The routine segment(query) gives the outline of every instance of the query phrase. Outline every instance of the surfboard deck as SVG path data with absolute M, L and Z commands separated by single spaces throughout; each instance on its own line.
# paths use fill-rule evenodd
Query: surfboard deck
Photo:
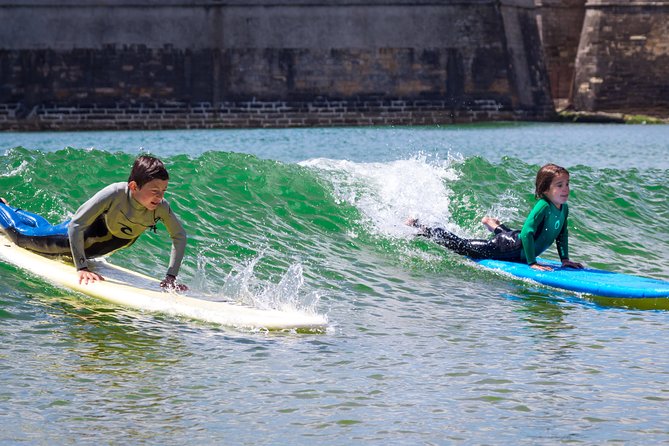
M 106 280 L 87 284 L 80 284 L 74 266 L 56 259 L 48 258 L 19 247 L 7 238 L 4 234 L 0 233 L 0 259 L 56 285 L 109 302 L 134 309 L 192 319 L 242 329 L 291 330 L 314 332 L 324 331 L 328 325 L 326 316 L 296 310 L 288 311 L 258 309 L 230 302 L 214 301 L 161 290 L 157 279 L 114 265 L 104 260 L 94 260 L 90 262 L 90 269 L 100 273 Z
M 635 303 L 637 307 L 660 308 L 669 309 L 669 282 L 656 279 L 590 268 L 579 269 L 563 268 L 559 262 L 542 259 L 538 259 L 540 264 L 551 266 L 554 271 L 540 271 L 533 269 L 526 264 L 486 259 L 473 261 L 486 268 L 503 272 L 522 279 L 529 279 L 541 284 L 557 288 L 591 295 L 603 298 L 602 302 L 625 304 Z

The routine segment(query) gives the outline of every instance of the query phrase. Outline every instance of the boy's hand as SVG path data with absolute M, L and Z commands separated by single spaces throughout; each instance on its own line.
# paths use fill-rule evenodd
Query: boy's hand
M 578 269 L 582 269 L 584 266 L 580 263 L 571 261 L 567 259 L 562 261 L 562 266 L 565 267 Z
M 86 284 L 93 283 L 97 281 L 104 281 L 105 279 L 100 275 L 85 268 L 77 271 L 79 278 L 79 283 L 82 284 L 82 283 Z
M 173 290 L 182 292 L 183 291 L 187 291 L 188 289 L 187 285 L 181 284 L 176 282 L 176 277 L 168 274 L 162 282 L 161 280 L 160 286 L 165 289 L 169 291 Z

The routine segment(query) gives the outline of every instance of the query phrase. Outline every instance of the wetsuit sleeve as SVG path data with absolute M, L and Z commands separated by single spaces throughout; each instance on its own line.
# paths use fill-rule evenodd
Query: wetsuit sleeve
M 565 209 L 565 218 L 562 229 L 556 239 L 556 243 L 558 254 L 561 260 L 569 260 L 568 245 L 568 219 L 569 211 L 567 207 Z M 562 206 L 567 206 L 566 203 Z
M 536 263 L 536 257 L 535 240 L 537 232 L 541 226 L 549 210 L 548 206 L 544 200 L 540 200 L 534 207 L 526 219 L 519 236 L 522 244 L 526 260 L 529 265 Z
M 73 260 L 78 271 L 89 266 L 86 258 L 84 237 L 85 231 L 101 214 L 107 211 L 117 191 L 116 185 L 110 185 L 101 190 L 88 200 L 77 210 L 68 226 L 68 232 Z
M 166 202 L 165 205 L 161 212 L 160 217 L 163 221 L 172 240 L 172 247 L 167 275 L 177 276 L 184 256 L 187 243 L 187 235 L 183 227 L 169 205 Z

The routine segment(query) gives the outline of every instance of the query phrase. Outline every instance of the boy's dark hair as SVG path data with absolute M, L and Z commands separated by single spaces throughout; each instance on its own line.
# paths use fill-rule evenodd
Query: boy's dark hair
M 129 177 L 127 182 L 135 181 L 140 189 L 142 187 L 147 183 L 155 179 L 165 180 L 169 180 L 169 174 L 162 161 L 157 158 L 147 155 L 141 155 L 135 160 Z
M 569 176 L 569 172 L 564 168 L 555 164 L 548 163 L 542 167 L 537 174 L 535 184 L 535 197 L 538 199 L 543 198 L 545 193 L 549 190 L 552 182 L 555 177 L 564 174 Z

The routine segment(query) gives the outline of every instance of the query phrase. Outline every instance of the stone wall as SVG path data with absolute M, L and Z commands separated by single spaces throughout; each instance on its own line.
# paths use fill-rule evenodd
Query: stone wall
M 577 110 L 635 113 L 669 117 L 669 1 L 605 0 L 589 0 L 586 5 L 585 19 L 576 62 L 574 105 Z
M 0 0 L 0 129 L 225 127 L 398 124 L 424 124 L 503 119 L 547 119 L 553 112 L 534 9 L 534 0 L 418 0 L 410 3 L 400 0 L 243 0 L 21 0 Z
M 540 21 L 540 29 L 546 61 L 546 66 L 550 81 L 551 94 L 558 109 L 564 108 L 570 104 L 572 95 L 575 73 L 575 63 L 584 20 L 586 0 L 536 0 L 537 10 Z
M 222 102 L 216 105 L 209 103 L 162 102 L 158 103 L 79 104 L 72 106 L 53 104 L 41 104 L 28 108 L 14 104 L 0 104 L 0 128 L 7 130 L 55 130 L 70 129 L 85 130 L 203 128 L 251 128 L 274 127 L 351 126 L 429 125 L 518 119 L 522 117 L 508 105 L 491 99 L 479 99 L 463 104 L 445 100 L 414 100 L 365 97 L 345 100 L 333 100 L 326 98 L 313 98 L 303 101 L 250 101 Z

